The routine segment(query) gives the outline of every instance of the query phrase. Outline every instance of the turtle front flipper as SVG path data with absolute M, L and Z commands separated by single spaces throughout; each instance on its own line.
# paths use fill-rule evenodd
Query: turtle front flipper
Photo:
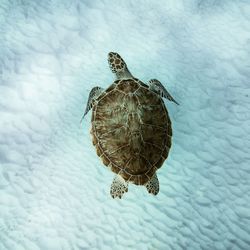
M 94 100 L 102 93 L 104 89 L 100 87 L 96 86 L 98 87 L 91 88 L 93 89 L 90 91 L 88 99 L 86 108 L 84 113 L 82 117 L 80 122 L 82 122 L 83 119 L 88 112 L 92 108 Z
M 160 95 L 162 97 L 164 97 L 173 102 L 177 104 L 178 105 L 180 104 L 176 101 L 175 100 L 169 93 L 162 84 L 161 82 L 156 79 L 151 79 L 148 84 L 149 84 L 149 89 Z
M 110 193 L 113 198 L 119 197 L 121 200 L 122 195 L 126 192 L 128 191 L 128 184 L 120 175 L 116 175 L 113 180 L 113 181 L 111 185 Z
M 159 191 L 159 182 L 156 174 L 156 172 L 153 176 L 145 185 L 149 193 L 152 193 L 153 195 L 157 195 Z

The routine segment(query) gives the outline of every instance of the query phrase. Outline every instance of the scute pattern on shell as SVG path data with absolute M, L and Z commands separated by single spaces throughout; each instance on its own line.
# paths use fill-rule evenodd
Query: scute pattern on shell
M 167 157 L 171 146 L 171 139 L 172 135 L 171 122 L 163 100 L 159 96 L 148 89 L 148 86 L 137 79 L 129 79 L 127 80 L 117 80 L 103 93 L 99 96 L 93 106 L 92 119 L 92 127 L 91 132 L 98 156 L 100 156 L 103 162 L 106 166 L 110 167 L 112 171 L 122 176 L 126 181 L 130 181 L 138 185 L 143 185 L 151 178 L 157 169 L 161 167 L 164 161 Z

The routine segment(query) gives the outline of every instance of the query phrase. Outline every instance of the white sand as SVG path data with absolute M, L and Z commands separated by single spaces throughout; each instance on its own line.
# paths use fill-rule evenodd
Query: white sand
M 22 250 L 151 249 L 209 249 L 250 249 L 250 108 L 250 2 L 246 0 L 230 1 L 202 0 L 184 1 L 179 0 L 143 1 L 79 1 L 22 1 L 0 0 L 0 203 L 0 250 Z M 114 174 L 106 169 L 96 155 L 89 136 L 90 122 L 90 113 L 80 128 L 79 121 L 85 108 L 89 91 L 95 86 L 108 87 L 114 78 L 107 64 L 108 51 L 117 51 L 123 56 L 133 74 L 145 82 L 152 78 L 160 79 L 181 106 L 165 101 L 173 123 L 173 146 L 169 157 L 158 173 L 160 184 L 160 194 L 155 197 L 148 194 L 145 188 L 131 185 L 122 200 L 113 200 L 108 193 Z

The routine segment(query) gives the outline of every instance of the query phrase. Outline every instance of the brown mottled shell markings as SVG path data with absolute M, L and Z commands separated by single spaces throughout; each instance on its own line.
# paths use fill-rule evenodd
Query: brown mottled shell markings
M 167 111 L 163 101 L 159 96 L 148 89 L 148 86 L 136 79 L 130 79 L 116 81 L 104 92 L 98 97 L 93 107 L 92 118 L 92 139 L 98 154 L 106 166 L 110 167 L 112 171 L 122 176 L 126 181 L 130 181 L 138 185 L 143 185 L 152 177 L 157 169 L 161 167 L 164 161 L 167 157 L 171 146 L 171 139 L 172 135 L 171 122 Z

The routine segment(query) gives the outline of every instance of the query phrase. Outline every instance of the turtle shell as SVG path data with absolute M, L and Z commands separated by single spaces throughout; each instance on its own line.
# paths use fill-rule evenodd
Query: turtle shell
M 130 79 L 126 80 L 117 80 L 105 91 L 97 98 L 93 106 L 92 117 L 92 127 L 91 131 L 93 142 L 96 148 L 97 153 L 101 158 L 104 164 L 109 167 L 115 173 L 120 175 L 126 180 L 138 185 L 142 185 L 146 183 L 162 165 L 168 155 L 171 145 L 171 139 L 172 135 L 171 122 L 167 110 L 163 101 L 157 94 L 151 91 L 147 85 L 137 79 Z

